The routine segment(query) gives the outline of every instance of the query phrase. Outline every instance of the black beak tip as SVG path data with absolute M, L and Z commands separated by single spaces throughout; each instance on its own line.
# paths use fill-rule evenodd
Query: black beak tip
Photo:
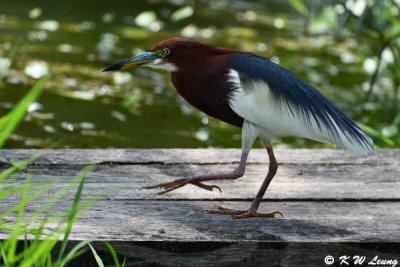
M 120 70 L 122 69 L 120 68 L 124 65 L 125 61 L 120 61 L 122 62 L 119 62 L 109 67 L 104 69 L 103 72 L 113 71 Z
M 116 68 L 114 64 L 113 66 L 111 66 L 102 70 L 102 72 L 106 72 L 110 71 L 119 70 L 119 68 Z

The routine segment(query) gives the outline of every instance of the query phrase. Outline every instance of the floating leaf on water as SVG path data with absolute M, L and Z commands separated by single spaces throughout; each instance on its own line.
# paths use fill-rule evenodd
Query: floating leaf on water
M 207 141 L 209 138 L 209 132 L 207 130 L 203 129 L 199 129 L 195 134 L 195 138 L 201 141 Z
M 34 102 L 30 104 L 27 110 L 28 112 L 32 112 L 42 109 L 43 107 L 40 103 L 36 102 Z
M 256 37 L 256 33 L 253 29 L 249 28 L 241 27 L 230 27 L 232 28 L 228 28 L 227 33 L 228 36 L 233 37 L 248 38 L 252 38 Z
M 37 7 L 35 8 L 34 8 L 30 10 L 28 16 L 30 17 L 28 18 L 34 19 L 39 17 L 42 13 L 42 9 L 38 7 Z
M 248 11 L 242 12 L 237 13 L 236 18 L 240 21 L 246 20 L 249 21 L 253 21 L 257 19 L 257 15 L 256 12 L 255 12 L 251 10 L 246 10 Z
M 261 52 L 266 52 L 268 49 L 267 45 L 264 43 L 261 43 L 257 44 L 257 50 Z
M 163 28 L 164 24 L 164 23 L 160 21 L 155 21 L 157 22 L 152 23 L 150 27 L 150 30 L 154 32 L 158 32 L 159 31 Z
M 163 93 L 164 89 L 162 86 L 155 86 L 157 87 L 153 87 L 155 88 L 153 89 L 155 94 L 159 94 Z
M 180 103 L 180 108 L 183 114 L 188 115 L 189 115 L 193 114 L 195 110 L 194 109 L 193 107 L 186 103 Z
M 190 24 L 188 25 L 182 29 L 181 33 L 182 35 L 183 36 L 187 38 L 192 38 L 196 36 L 199 30 L 197 26 L 194 24 Z
M 96 48 L 99 53 L 99 60 L 104 61 L 109 61 L 111 57 L 111 53 L 115 50 L 115 46 L 118 41 L 118 36 L 112 33 L 102 33 L 100 42 L 97 44 Z
M 348 64 L 354 63 L 359 60 L 358 59 L 357 55 L 354 54 L 350 52 L 344 52 L 340 54 L 340 58 L 342 62 Z
M 96 23 L 92 21 L 84 21 L 80 23 L 75 25 L 72 29 L 78 32 L 94 30 L 96 27 Z
M 270 59 L 271 61 L 277 64 L 279 64 L 280 60 L 278 56 L 272 56 Z
M 206 39 L 210 39 L 211 38 L 215 35 L 216 31 L 216 27 L 215 26 L 211 26 L 207 28 L 202 30 L 201 32 L 201 36 Z
M 94 54 L 87 54 L 86 59 L 91 62 L 95 61 L 96 59 L 96 55 Z
M 76 87 L 78 84 L 77 80 L 72 78 L 64 78 L 63 81 L 63 87 Z
M 109 23 L 113 21 L 114 17 L 115 17 L 114 14 L 110 13 L 105 13 L 102 17 L 102 21 L 105 23 Z
M 95 95 L 93 91 L 73 91 L 71 94 L 72 97 L 77 99 L 88 100 L 93 100 L 95 97 Z
M 71 53 L 73 48 L 72 47 L 70 44 L 60 44 L 58 47 L 58 51 L 65 53 Z
M 317 58 L 313 57 L 304 57 L 303 62 L 303 64 L 308 66 L 313 67 L 317 66 L 319 64 L 319 60 Z
M 54 117 L 55 117 L 53 113 L 46 113 L 36 112 L 32 112 L 31 115 L 33 117 L 40 120 L 47 120 L 54 119 Z
M 46 31 L 30 31 L 27 36 L 28 40 L 33 41 L 37 41 L 35 40 L 42 41 L 43 41 L 47 39 L 48 35 Z
M 62 122 L 60 126 L 64 129 L 68 131 L 73 131 L 75 127 L 74 126 L 72 123 L 66 122 Z
M 9 76 L 7 78 L 7 83 L 12 84 L 16 84 L 27 83 L 27 77 L 22 73 L 9 71 Z
M 41 141 L 36 139 L 35 140 L 33 139 L 28 139 L 30 140 L 26 140 L 24 143 L 25 146 L 39 146 L 41 145 Z
M 328 68 L 328 72 L 332 75 L 336 76 L 337 75 L 339 71 L 337 67 L 333 65 Z
M 274 20 L 274 27 L 278 29 L 282 29 L 285 25 L 285 21 L 283 19 L 279 18 L 278 18 Z
M 126 120 L 126 116 L 120 112 L 118 111 L 114 110 L 112 111 L 111 112 L 111 116 L 112 116 L 117 119 L 121 121 L 125 121 Z
M 31 61 L 26 65 L 25 70 L 24 69 L 26 75 L 33 78 L 38 79 L 48 74 L 49 72 L 48 65 L 46 62 L 42 61 Z
M 189 6 L 185 6 L 175 11 L 171 16 L 171 21 L 176 22 L 190 17 L 193 15 L 194 11 L 193 7 Z
M 135 18 L 135 22 L 138 26 L 145 27 L 150 27 L 153 22 L 157 21 L 157 16 L 155 12 L 153 11 L 145 11 L 141 13 Z
M 134 40 L 142 39 L 146 39 L 149 35 L 149 33 L 145 30 L 141 28 L 135 27 L 122 27 L 118 29 L 118 31 L 124 38 L 129 39 L 136 39 Z
M 94 123 L 90 122 L 82 122 L 78 125 L 83 129 L 95 129 L 96 125 Z
M 6 109 L 12 109 L 14 106 L 14 104 L 9 102 L 0 102 L 0 107 Z
M 47 21 L 43 21 L 38 24 L 37 27 L 38 28 L 42 30 L 53 31 L 57 31 L 59 28 L 59 22 L 55 20 L 45 20 Z
M 128 72 L 116 72 L 113 77 L 113 80 L 114 84 L 119 85 L 125 84 L 130 82 L 132 78 L 132 74 Z
M 134 104 L 143 100 L 144 96 L 142 95 L 136 95 L 128 97 L 123 100 L 122 105 L 127 108 L 131 107 Z
M 44 130 L 47 132 L 51 133 L 55 133 L 56 132 L 55 128 L 49 125 L 45 125 L 47 126 L 44 126 Z

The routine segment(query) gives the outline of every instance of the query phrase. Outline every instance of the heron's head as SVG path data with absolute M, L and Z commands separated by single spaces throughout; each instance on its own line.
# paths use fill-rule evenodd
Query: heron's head
M 172 38 L 163 41 L 142 53 L 133 57 L 125 59 L 103 70 L 106 71 L 113 71 L 126 69 L 140 66 L 166 70 L 168 71 L 175 72 L 187 64 L 194 64 L 197 62 L 204 60 L 205 57 L 214 51 L 219 49 L 193 40 L 182 38 Z

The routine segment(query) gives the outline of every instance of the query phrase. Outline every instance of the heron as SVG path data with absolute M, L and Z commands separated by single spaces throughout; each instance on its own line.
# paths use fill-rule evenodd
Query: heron
M 163 41 L 137 56 L 125 59 L 103 70 L 106 71 L 116 71 L 140 66 L 164 70 L 170 72 L 172 82 L 178 93 L 193 106 L 210 116 L 242 129 L 241 156 L 239 165 L 235 170 L 225 173 L 212 173 L 177 179 L 173 181 L 144 187 L 146 189 L 162 188 L 157 194 L 164 194 L 190 184 L 206 190 L 221 189 L 217 186 L 207 184 L 203 182 L 223 180 L 236 180 L 244 175 L 248 155 L 256 139 L 260 138 L 266 148 L 269 159 L 269 167 L 267 175 L 249 208 L 244 210 L 216 206 L 206 212 L 216 214 L 230 214 L 233 218 L 264 217 L 274 217 L 278 214 L 282 216 L 281 211 L 259 212 L 258 209 L 265 193 L 279 167 L 273 151 L 271 139 L 282 136 L 295 136 L 332 144 L 360 155 L 366 155 L 374 150 L 374 140 L 358 126 L 330 100 L 311 85 L 290 71 L 262 56 L 249 52 L 213 46 L 187 38 L 172 38 Z

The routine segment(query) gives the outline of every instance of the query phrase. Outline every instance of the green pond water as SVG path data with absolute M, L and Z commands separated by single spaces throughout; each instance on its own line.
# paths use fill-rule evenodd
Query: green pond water
M 304 32 L 303 25 L 304 19 L 284 1 L 153 1 L 99 1 L 87 0 L 51 1 L 1 0 L 0 5 L 0 66 L 7 63 L 9 52 L 22 37 L 18 51 L 0 86 L 0 116 L 6 114 L 43 74 L 50 73 L 51 77 L 46 83 L 44 91 L 39 100 L 30 107 L 27 117 L 7 142 L 6 148 L 44 148 L 50 146 L 58 148 L 97 148 L 116 147 L 120 148 L 197 147 L 240 147 L 241 131 L 237 128 L 218 121 L 191 107 L 177 94 L 170 81 L 169 74 L 141 68 L 117 73 L 102 73 L 102 69 L 122 59 L 138 53 L 167 38 L 179 36 L 192 38 L 214 45 L 251 51 L 271 58 L 309 82 L 331 99 L 356 121 L 379 127 L 389 120 L 388 112 L 379 101 L 363 101 L 368 75 L 357 52 L 359 45 L 348 40 L 337 41 L 330 35 L 307 36 Z M 302 139 L 287 137 L 274 140 L 276 146 L 305 147 L 324 147 L 328 145 Z M 321 1 L 315 8 L 321 8 Z

